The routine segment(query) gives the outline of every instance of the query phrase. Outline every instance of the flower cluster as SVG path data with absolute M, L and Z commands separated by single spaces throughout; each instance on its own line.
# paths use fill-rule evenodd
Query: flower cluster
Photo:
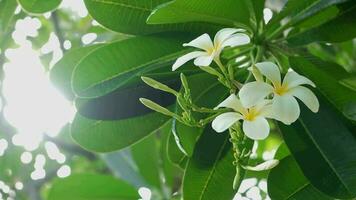
M 317 112 L 319 108 L 319 103 L 317 98 L 310 89 L 301 85 L 309 85 L 315 87 L 314 83 L 310 80 L 293 71 L 289 71 L 284 77 L 282 82 L 281 73 L 278 66 L 272 62 L 261 62 L 257 63 L 252 63 L 251 72 L 253 70 L 256 81 L 244 83 L 236 95 L 234 92 L 226 99 L 218 105 L 215 109 L 224 108 L 228 108 L 232 110 L 219 115 L 213 120 L 212 125 L 213 129 L 218 132 L 223 132 L 228 129 L 237 122 L 242 120 L 242 129 L 245 135 L 254 140 L 260 140 L 264 139 L 268 136 L 270 129 L 267 118 L 278 120 L 288 125 L 297 120 L 300 114 L 300 109 L 296 98 L 300 100 L 313 112 Z M 220 68 L 222 72 L 225 72 L 220 60 L 220 54 L 225 47 L 234 47 L 248 44 L 250 40 L 249 36 L 241 29 L 226 28 L 219 31 L 215 36 L 213 42 L 210 38 L 208 34 L 204 34 L 190 42 L 182 45 L 197 48 L 201 50 L 191 52 L 178 58 L 171 69 L 175 70 L 190 60 L 194 60 L 194 64 L 202 68 L 207 67 L 214 61 Z

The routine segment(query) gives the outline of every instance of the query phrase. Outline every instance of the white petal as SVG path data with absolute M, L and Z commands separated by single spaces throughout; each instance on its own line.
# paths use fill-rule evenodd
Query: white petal
M 269 170 L 273 168 L 279 164 L 279 160 L 273 159 L 271 160 L 269 160 L 255 166 L 243 166 L 244 169 L 252 171 L 262 171 Z
M 215 109 L 223 107 L 234 109 L 234 110 L 243 114 L 244 112 L 245 114 L 245 110 L 242 105 L 240 101 L 235 94 L 232 94 L 217 106 L 216 107 Z
M 254 118 L 256 119 L 252 121 L 244 120 L 243 125 L 243 130 L 246 136 L 254 140 L 262 140 L 266 138 L 268 136 L 270 129 L 269 125 L 266 119 L 261 117 Z
M 315 113 L 318 112 L 319 108 L 319 103 L 317 98 L 313 92 L 309 89 L 305 87 L 301 86 L 298 86 L 293 88 L 288 92 L 289 94 L 294 96 L 301 100 L 309 109 Z
M 259 115 L 260 116 L 267 118 L 275 118 L 273 117 L 272 106 L 272 102 L 274 101 L 265 99 L 263 100 L 258 103 L 253 107 Z
M 203 55 L 198 57 L 194 60 L 194 64 L 197 66 L 209 66 L 213 60 L 214 56 L 215 55 Z
M 214 45 L 215 47 L 219 46 L 227 39 L 232 35 L 237 32 L 242 31 L 244 30 L 242 29 L 228 28 L 224 28 L 217 32 L 214 38 Z
M 243 45 L 250 43 L 250 37 L 249 39 L 248 35 L 241 33 L 236 33 L 227 39 L 221 44 L 221 48 L 223 48 L 229 46 L 233 47 Z
M 300 114 L 300 109 L 298 103 L 294 97 L 288 94 L 286 94 L 282 96 L 276 95 L 274 96 L 273 101 L 272 107 L 273 113 L 274 118 L 288 125 L 296 121 L 298 118 Z
M 277 65 L 271 62 L 260 62 L 255 64 L 257 68 L 258 68 L 262 75 L 263 74 L 268 79 L 276 86 L 281 84 L 281 78 L 280 71 Z
M 183 46 L 189 46 L 199 48 L 207 51 L 214 48 L 213 44 L 210 37 L 207 33 L 206 33 L 202 35 L 188 43 L 184 43 Z
M 195 52 L 191 52 L 180 57 L 176 60 L 172 67 L 172 71 L 174 71 L 181 66 L 190 60 L 191 60 L 199 56 L 206 55 L 206 52 L 200 51 L 193 51 Z
M 306 84 L 310 85 L 314 87 L 315 87 L 315 85 L 312 81 L 305 77 L 300 75 L 294 71 L 289 71 L 284 78 L 283 83 L 283 85 L 289 87 L 287 88 L 291 88 L 299 85 Z
M 270 85 L 266 83 L 262 82 L 258 82 L 254 81 L 256 82 L 251 82 L 246 84 L 240 89 L 239 93 L 239 97 L 243 106 L 246 108 L 250 108 L 250 107 L 255 105 L 260 101 L 262 100 L 271 93 L 272 93 L 273 89 L 274 88 Z
M 242 115 L 238 114 L 240 113 L 232 112 L 228 112 L 220 115 L 215 118 L 212 123 L 212 127 L 215 131 L 221 133 L 219 132 L 223 132 L 226 130 L 239 120 L 242 119 Z

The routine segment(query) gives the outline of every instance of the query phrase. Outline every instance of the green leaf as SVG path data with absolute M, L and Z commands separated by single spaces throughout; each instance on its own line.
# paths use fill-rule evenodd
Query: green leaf
M 72 91 L 71 85 L 71 81 L 72 73 L 77 64 L 91 52 L 99 48 L 105 46 L 102 44 L 97 44 L 95 45 L 89 46 L 70 50 L 70 51 L 66 52 L 62 58 L 54 65 L 50 72 L 50 79 L 54 85 L 60 89 L 60 90 L 68 99 L 73 100 L 75 96 L 75 95 Z
M 158 139 L 156 135 L 155 134 L 151 134 L 151 135 L 145 138 L 131 147 L 131 153 L 134 160 L 138 168 L 139 173 L 141 174 L 149 185 L 147 186 L 154 186 L 159 189 L 161 188 L 160 173 L 161 173 L 160 160 L 158 149 L 159 144 L 157 140 Z
M 147 98 L 152 100 L 164 107 L 167 107 L 175 103 L 176 99 L 175 96 L 171 95 L 171 94 L 154 89 L 144 83 L 138 79 L 139 82 L 133 85 L 128 86 L 126 85 L 109 94 L 105 95 L 101 97 L 89 99 L 83 98 L 76 98 L 76 101 L 75 101 L 78 112 L 85 117 L 90 119 L 103 120 L 117 120 L 131 118 L 153 112 L 155 112 L 140 102 L 140 98 Z M 180 84 L 177 79 L 172 78 L 172 79 L 165 82 L 173 88 L 178 89 L 180 88 Z M 168 109 L 164 108 L 167 111 L 168 113 Z
M 132 186 L 122 181 L 111 176 L 104 175 L 86 174 L 76 174 L 63 179 L 57 179 L 53 184 L 51 188 L 49 193 L 48 200 L 137 200 L 139 197 L 137 190 Z
M 175 58 L 183 53 L 181 44 L 191 38 L 184 34 L 177 35 L 173 33 L 148 36 L 143 36 L 112 43 L 102 48 L 97 49 L 88 54 L 75 68 L 72 80 L 72 86 L 74 91 L 78 96 L 90 98 L 102 96 L 111 92 L 129 82 L 137 82 L 144 73 L 144 70 L 152 70 L 162 68 L 166 73 L 171 71 L 171 64 Z
M 356 6 L 355 2 L 351 2 L 342 5 L 341 11 L 337 17 L 319 26 L 304 32 L 291 36 L 287 41 L 292 45 L 303 45 L 314 42 L 339 42 L 346 41 L 352 39 L 356 36 Z
M 268 178 L 268 184 L 267 182 L 269 196 L 273 199 L 284 200 L 290 200 L 294 199 L 299 200 L 299 199 L 308 200 L 331 200 L 332 198 L 327 196 L 319 191 L 311 185 L 307 178 L 303 174 L 303 173 L 292 156 L 289 156 L 280 161 L 280 162 L 277 166 L 270 171 Z
M 62 0 L 18 0 L 19 3 L 26 12 L 33 14 L 43 14 L 43 13 L 51 11 L 55 9 L 60 5 L 61 1 Z
M 221 1 L 217 3 L 213 0 L 197 0 L 193 1 L 187 0 L 175 0 L 167 3 L 160 6 L 152 12 L 152 14 L 148 17 L 147 22 L 150 24 L 163 24 L 172 23 L 195 22 L 208 22 L 225 25 L 226 26 L 242 26 L 244 27 L 249 25 L 249 13 L 245 1 L 241 0 L 229 0 Z
M 180 167 L 180 168 L 184 169 L 187 162 L 188 157 L 183 153 L 184 151 L 179 144 L 179 138 L 176 137 L 172 132 L 172 125 L 170 125 L 169 128 L 169 135 L 167 145 L 167 150 L 168 160 L 173 164 Z
M 264 23 L 263 15 L 263 10 L 265 6 L 265 0 L 245 0 L 245 4 L 246 4 L 250 11 L 250 13 L 253 13 L 253 20 L 254 26 L 258 26 L 257 27 L 261 25 L 261 23 Z
M 282 10 L 275 16 L 272 19 L 267 25 L 266 29 L 267 29 L 268 34 L 272 32 L 281 27 L 280 22 L 284 19 L 289 19 L 287 23 L 288 27 L 300 24 L 314 16 L 319 14 L 321 12 L 325 12 L 329 8 L 342 3 L 349 1 L 350 0 L 321 0 L 323 1 L 315 0 L 306 0 L 302 1 L 298 0 L 289 0 L 284 6 Z
M 356 197 L 356 176 L 353 175 L 356 173 L 356 138 L 340 116 L 335 113 L 330 104 L 321 96 L 319 96 L 320 108 L 317 114 L 313 113 L 305 106 L 301 104 L 301 114 L 299 119 L 291 125 L 287 126 L 281 123 L 279 126 L 283 135 L 286 144 L 299 165 L 304 174 L 314 187 L 331 197 L 338 198 L 352 198 Z
M 2 33 L 6 33 L 9 27 L 9 25 L 12 20 L 17 6 L 17 2 L 13 0 L 3 0 L 1 1 L 0 2 L 0 34 Z M 1 41 L 0 44 L 2 43 Z
M 175 182 L 178 178 L 182 177 L 182 170 L 173 163 L 170 160 L 168 156 L 169 141 L 169 137 L 172 135 L 171 132 L 171 122 L 168 122 L 167 124 L 158 131 L 158 133 L 161 137 L 160 148 L 160 155 L 162 159 L 162 167 L 165 180 L 165 185 L 166 185 L 171 189 L 171 193 L 174 193 L 177 188 L 175 188 L 179 183 Z
M 163 3 L 169 2 L 171 0 L 157 0 L 159 1 L 149 0 L 132 1 L 122 0 L 107 0 L 103 1 L 91 0 L 84 0 L 85 4 L 91 16 L 102 25 L 114 31 L 129 34 L 141 35 L 161 32 L 170 31 L 182 31 L 199 32 L 213 30 L 218 30 L 217 26 L 213 25 L 198 23 L 194 23 L 174 25 L 149 25 L 145 23 L 147 18 L 155 7 Z
M 145 181 L 141 175 L 139 173 L 137 169 L 137 166 L 133 160 L 131 152 L 129 148 L 127 148 L 120 151 L 117 151 L 108 153 L 100 154 L 100 157 L 103 161 L 107 167 L 111 171 L 114 176 L 119 177 L 121 179 L 137 188 L 141 187 L 145 185 Z
M 217 134 L 209 125 L 205 128 L 204 132 L 198 141 L 195 148 L 192 158 L 189 159 L 183 180 L 183 198 L 186 200 L 231 200 L 234 196 L 236 192 L 232 188 L 235 175 L 235 166 L 231 163 L 234 161 L 233 154 L 229 140 L 229 134 L 226 132 Z M 242 170 L 242 178 L 244 175 L 245 170 Z
M 294 70 L 310 79 L 315 83 L 318 90 L 337 108 L 342 112 L 346 106 L 351 102 L 354 102 L 356 98 L 356 92 L 345 86 L 338 81 L 351 77 L 351 75 L 345 71 L 342 67 L 334 63 L 322 61 L 315 57 L 290 57 L 290 64 Z
M 75 141 L 84 148 L 91 151 L 102 152 L 106 152 L 118 150 L 124 148 L 133 144 L 148 135 L 154 132 L 162 126 L 167 122 L 169 118 L 165 116 L 158 113 L 151 112 L 151 113 L 141 116 L 134 117 L 126 119 L 118 120 L 112 120 L 108 121 L 98 120 L 89 119 L 77 114 L 72 124 L 71 131 L 72 136 Z
M 341 84 L 347 87 L 356 92 L 356 75 L 353 75 L 353 76 L 343 79 L 339 81 L 340 83 Z

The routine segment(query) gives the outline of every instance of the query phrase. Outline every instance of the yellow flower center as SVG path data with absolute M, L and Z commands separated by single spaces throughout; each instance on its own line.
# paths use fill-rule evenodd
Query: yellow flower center
M 215 48 L 211 48 L 207 50 L 207 52 L 209 55 L 213 55 L 211 54 L 215 53 Z
M 248 109 L 246 113 L 244 115 L 244 119 L 249 121 L 253 121 L 258 115 L 259 113 L 253 108 L 249 108 L 251 109 Z
M 289 90 L 289 89 L 286 85 L 282 86 L 284 85 L 277 85 L 279 86 L 275 86 L 274 91 L 275 93 L 281 96 L 282 95 L 288 92 Z

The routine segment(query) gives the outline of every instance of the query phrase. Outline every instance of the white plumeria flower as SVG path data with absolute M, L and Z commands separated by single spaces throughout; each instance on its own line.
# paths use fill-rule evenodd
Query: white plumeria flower
M 268 136 L 270 129 L 268 122 L 265 118 L 269 118 L 270 112 L 270 101 L 264 100 L 260 101 L 259 103 L 254 106 L 250 108 L 245 108 L 235 94 L 231 94 L 229 97 L 219 104 L 216 108 L 224 107 L 233 109 L 233 112 L 227 112 L 220 115 L 215 118 L 212 123 L 212 128 L 217 132 L 223 132 L 229 128 L 235 123 L 240 120 L 243 120 L 242 128 L 245 135 L 254 140 L 260 140 L 264 139 Z
M 296 121 L 300 114 L 300 109 L 297 101 L 295 97 L 299 99 L 312 111 L 316 113 L 319 108 L 319 103 L 317 98 L 311 90 L 301 85 L 306 84 L 315 87 L 315 84 L 307 78 L 293 71 L 288 71 L 282 82 L 281 79 L 280 71 L 277 65 L 271 62 L 263 62 L 255 64 L 255 65 L 261 74 L 265 76 L 272 83 L 270 84 L 260 81 L 251 82 L 244 85 L 239 92 L 239 96 L 243 105 L 247 108 L 256 105 L 260 101 L 264 99 L 269 95 L 273 93 L 272 106 L 273 117 L 278 120 L 288 125 Z
M 176 61 L 173 65 L 172 68 L 173 71 L 177 69 L 184 64 L 190 60 L 194 59 L 194 64 L 197 66 L 209 66 L 214 59 L 219 59 L 220 54 L 223 49 L 228 46 L 233 47 L 250 43 L 250 38 L 244 33 L 240 33 L 244 31 L 243 29 L 228 28 L 224 28 L 217 32 L 214 38 L 214 41 L 211 40 L 210 36 L 206 33 L 202 35 L 188 43 L 184 43 L 183 46 L 188 46 L 197 48 L 201 50 L 191 52 L 180 57 Z

